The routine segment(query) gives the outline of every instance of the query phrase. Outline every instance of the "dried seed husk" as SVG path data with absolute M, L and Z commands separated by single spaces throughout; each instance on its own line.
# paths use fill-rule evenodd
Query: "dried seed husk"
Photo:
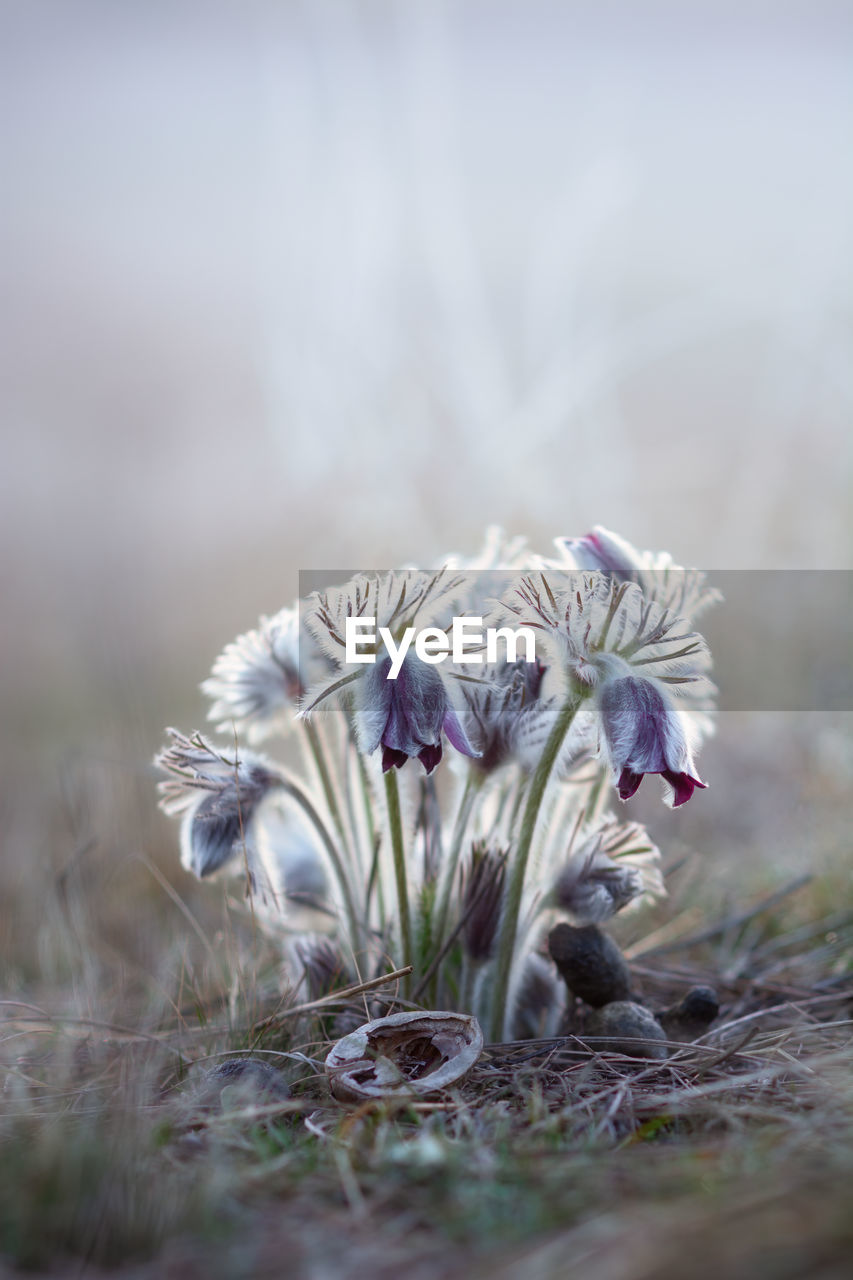
M 477 1061 L 483 1048 L 483 1033 L 476 1019 L 458 1012 L 401 1012 L 368 1022 L 336 1043 L 326 1058 L 326 1071 L 333 1097 L 346 1102 L 398 1098 L 419 1098 L 436 1093 L 459 1081 Z

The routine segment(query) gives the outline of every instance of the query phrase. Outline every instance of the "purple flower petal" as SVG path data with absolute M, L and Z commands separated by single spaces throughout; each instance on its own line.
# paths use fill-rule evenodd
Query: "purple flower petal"
M 387 772 L 392 768 L 402 768 L 409 758 L 405 751 L 400 750 L 384 745 L 383 750 L 382 768 L 383 772 Z
M 638 789 L 642 781 L 644 774 L 634 772 L 628 768 L 624 768 L 621 773 L 617 784 L 619 797 L 624 801 L 632 797 Z
M 452 746 L 460 753 L 472 758 L 478 758 L 483 754 L 472 746 L 454 708 L 448 703 L 444 716 L 442 726 L 445 733 Z
M 690 772 L 694 767 L 679 716 L 669 697 L 650 679 L 637 676 L 620 676 L 604 682 L 598 697 L 598 707 L 609 759 L 618 778 L 617 787 L 621 799 L 626 800 L 635 794 L 645 774 L 660 774 L 674 791 L 673 807 L 678 807 L 692 797 L 694 788 L 706 786 Z

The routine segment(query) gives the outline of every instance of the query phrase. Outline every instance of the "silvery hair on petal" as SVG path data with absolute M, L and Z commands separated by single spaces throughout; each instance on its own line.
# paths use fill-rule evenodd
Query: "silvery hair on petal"
M 566 994 L 564 984 L 558 979 L 554 965 L 538 952 L 532 952 L 521 962 L 523 966 L 515 992 L 511 1024 L 512 1037 L 516 1040 L 534 1039 L 556 1035 L 564 1014 Z
M 653 680 L 630 675 L 605 682 L 599 691 L 598 706 L 607 754 L 622 800 L 635 793 L 643 774 L 660 774 L 664 781 L 666 803 L 676 807 L 690 798 L 695 787 L 705 787 L 696 774 L 688 736 L 688 724 L 675 706 L 667 690 Z
M 309 686 L 329 671 L 329 665 L 319 652 L 315 639 L 300 624 L 298 606 L 282 609 L 272 617 L 262 616 L 256 629 L 247 632 L 228 644 L 213 665 L 211 676 L 202 683 L 202 691 L 214 701 L 207 715 L 221 732 L 236 731 L 247 736 L 250 742 L 258 742 L 275 732 L 288 727 L 288 712 L 292 721 L 299 700 Z
M 549 652 L 577 689 L 596 692 L 596 704 L 603 720 L 613 768 L 621 758 L 621 772 L 628 769 L 619 791 L 623 799 L 628 798 L 629 779 L 641 779 L 643 772 L 661 772 L 675 805 L 682 804 L 696 786 L 702 786 L 693 771 L 690 749 L 709 725 L 716 690 L 708 676 L 711 660 L 706 641 L 682 618 L 644 597 L 636 582 L 620 582 L 599 571 L 577 571 L 569 575 L 530 574 L 520 579 L 501 606 L 506 615 L 541 632 Z M 642 771 L 628 766 L 636 749 L 646 766 Z
M 483 963 L 492 957 L 501 915 L 506 873 L 507 852 L 489 847 L 483 840 L 473 844 L 469 865 L 463 870 L 461 914 L 463 921 L 462 938 L 466 953 L 474 962 Z
M 182 866 L 200 878 L 210 877 L 224 867 L 238 852 L 245 840 L 245 832 L 239 814 L 221 805 L 219 797 L 213 794 L 200 794 L 187 811 L 181 824 L 180 841 Z
M 304 608 L 304 622 L 322 650 L 339 667 L 346 668 L 346 626 L 348 618 L 375 617 L 377 630 L 385 626 L 396 634 L 411 626 L 449 625 L 465 589 L 465 575 L 442 570 L 427 572 L 412 570 L 391 571 L 381 574 L 358 574 L 343 586 L 312 593 Z M 309 705 L 319 699 L 309 697 Z M 360 664 L 354 671 L 364 671 Z
M 640 551 L 625 539 L 598 524 L 589 534 L 579 538 L 560 537 L 554 540 L 560 558 L 542 561 L 545 568 L 598 570 L 613 574 L 619 581 L 632 581 L 638 584 L 646 598 L 684 617 L 695 620 L 708 608 L 723 599 L 719 591 L 707 585 L 705 572 L 686 568 L 674 563 L 668 552 Z
M 160 806 L 169 815 L 183 814 L 181 833 L 181 864 L 200 878 L 215 874 L 243 849 L 248 854 L 252 847 L 252 828 L 261 800 L 281 782 L 280 776 L 273 766 L 257 754 L 241 751 L 239 756 L 221 754 L 199 734 L 187 737 L 176 730 L 169 729 L 173 744 L 156 757 L 155 764 L 172 775 L 159 784 Z
M 468 738 L 479 750 L 477 767 L 484 773 L 490 773 L 517 757 L 516 746 L 537 719 L 537 711 L 541 709 L 540 693 L 545 669 L 539 661 L 527 662 L 523 660 L 491 664 L 482 668 L 476 679 L 459 682 L 457 694 L 462 712 L 462 722 Z
M 570 856 L 555 881 L 553 894 L 556 905 L 569 912 L 577 924 L 601 923 L 644 895 L 660 896 L 665 892 L 659 867 L 660 853 L 640 823 L 619 824 L 611 815 L 594 831 L 583 839 L 576 849 L 569 849 Z

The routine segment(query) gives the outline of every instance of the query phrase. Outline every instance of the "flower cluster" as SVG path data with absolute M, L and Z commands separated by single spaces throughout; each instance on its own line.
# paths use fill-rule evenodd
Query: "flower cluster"
M 209 717 L 232 745 L 221 752 L 203 737 L 177 734 L 157 762 L 169 777 L 161 784 L 161 807 L 181 818 L 182 864 L 200 877 L 228 867 L 247 870 L 250 891 L 257 890 L 260 866 L 275 889 L 259 916 L 275 930 L 284 903 L 313 907 L 300 942 L 298 913 L 287 912 L 292 978 L 313 995 L 351 974 L 381 970 L 390 960 L 414 967 L 408 991 L 488 1018 L 495 1036 L 554 1023 L 561 989 L 538 948 L 555 914 L 579 923 L 598 923 L 663 893 L 659 852 L 640 824 L 606 813 L 607 795 L 629 802 L 648 773 L 661 777 L 666 803 L 680 808 L 704 785 L 694 759 L 712 724 L 715 690 L 709 677 L 710 655 L 694 621 L 719 598 L 700 572 L 680 569 L 663 553 L 640 552 L 613 533 L 598 527 L 585 537 L 556 539 L 556 556 L 543 557 L 492 529 L 479 556 L 448 556 L 444 569 L 362 574 L 269 616 L 224 649 L 201 688 L 211 701 Z M 528 629 L 537 639 L 536 655 L 481 653 L 473 643 L 463 652 L 449 642 L 455 621 L 487 617 L 498 628 Z M 242 748 L 277 733 L 293 733 L 303 752 L 303 765 L 287 769 Z M 407 646 L 406 636 L 414 627 L 437 648 Z M 364 642 L 356 653 L 349 642 L 355 629 Z

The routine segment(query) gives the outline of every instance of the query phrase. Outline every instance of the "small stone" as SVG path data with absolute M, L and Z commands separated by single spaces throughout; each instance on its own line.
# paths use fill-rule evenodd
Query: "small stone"
M 282 1102 L 290 1097 L 290 1089 L 280 1073 L 263 1061 L 247 1058 L 231 1058 L 206 1071 L 199 1085 L 195 1101 L 197 1105 L 208 1107 L 219 1103 L 229 1111 L 240 1104 Z
M 627 964 L 615 942 L 594 924 L 578 927 L 559 922 L 551 931 L 548 938 L 549 952 L 569 990 L 575 995 L 593 1007 L 600 1007 L 616 1001 L 626 1001 L 630 995 L 630 976 Z
M 606 1043 L 597 1043 L 593 1047 L 600 1050 L 623 1053 L 631 1056 L 663 1061 L 667 1056 L 667 1050 L 664 1043 L 667 1037 L 663 1029 L 648 1009 L 631 1001 L 614 1001 L 596 1010 L 586 1021 L 586 1033 L 591 1037 L 607 1037 Z
M 706 1032 L 719 1013 L 719 1000 L 715 990 L 708 986 L 697 986 L 690 989 L 679 1003 L 664 1010 L 656 1016 L 664 1028 L 669 1039 L 686 1042 L 692 1042 Z

